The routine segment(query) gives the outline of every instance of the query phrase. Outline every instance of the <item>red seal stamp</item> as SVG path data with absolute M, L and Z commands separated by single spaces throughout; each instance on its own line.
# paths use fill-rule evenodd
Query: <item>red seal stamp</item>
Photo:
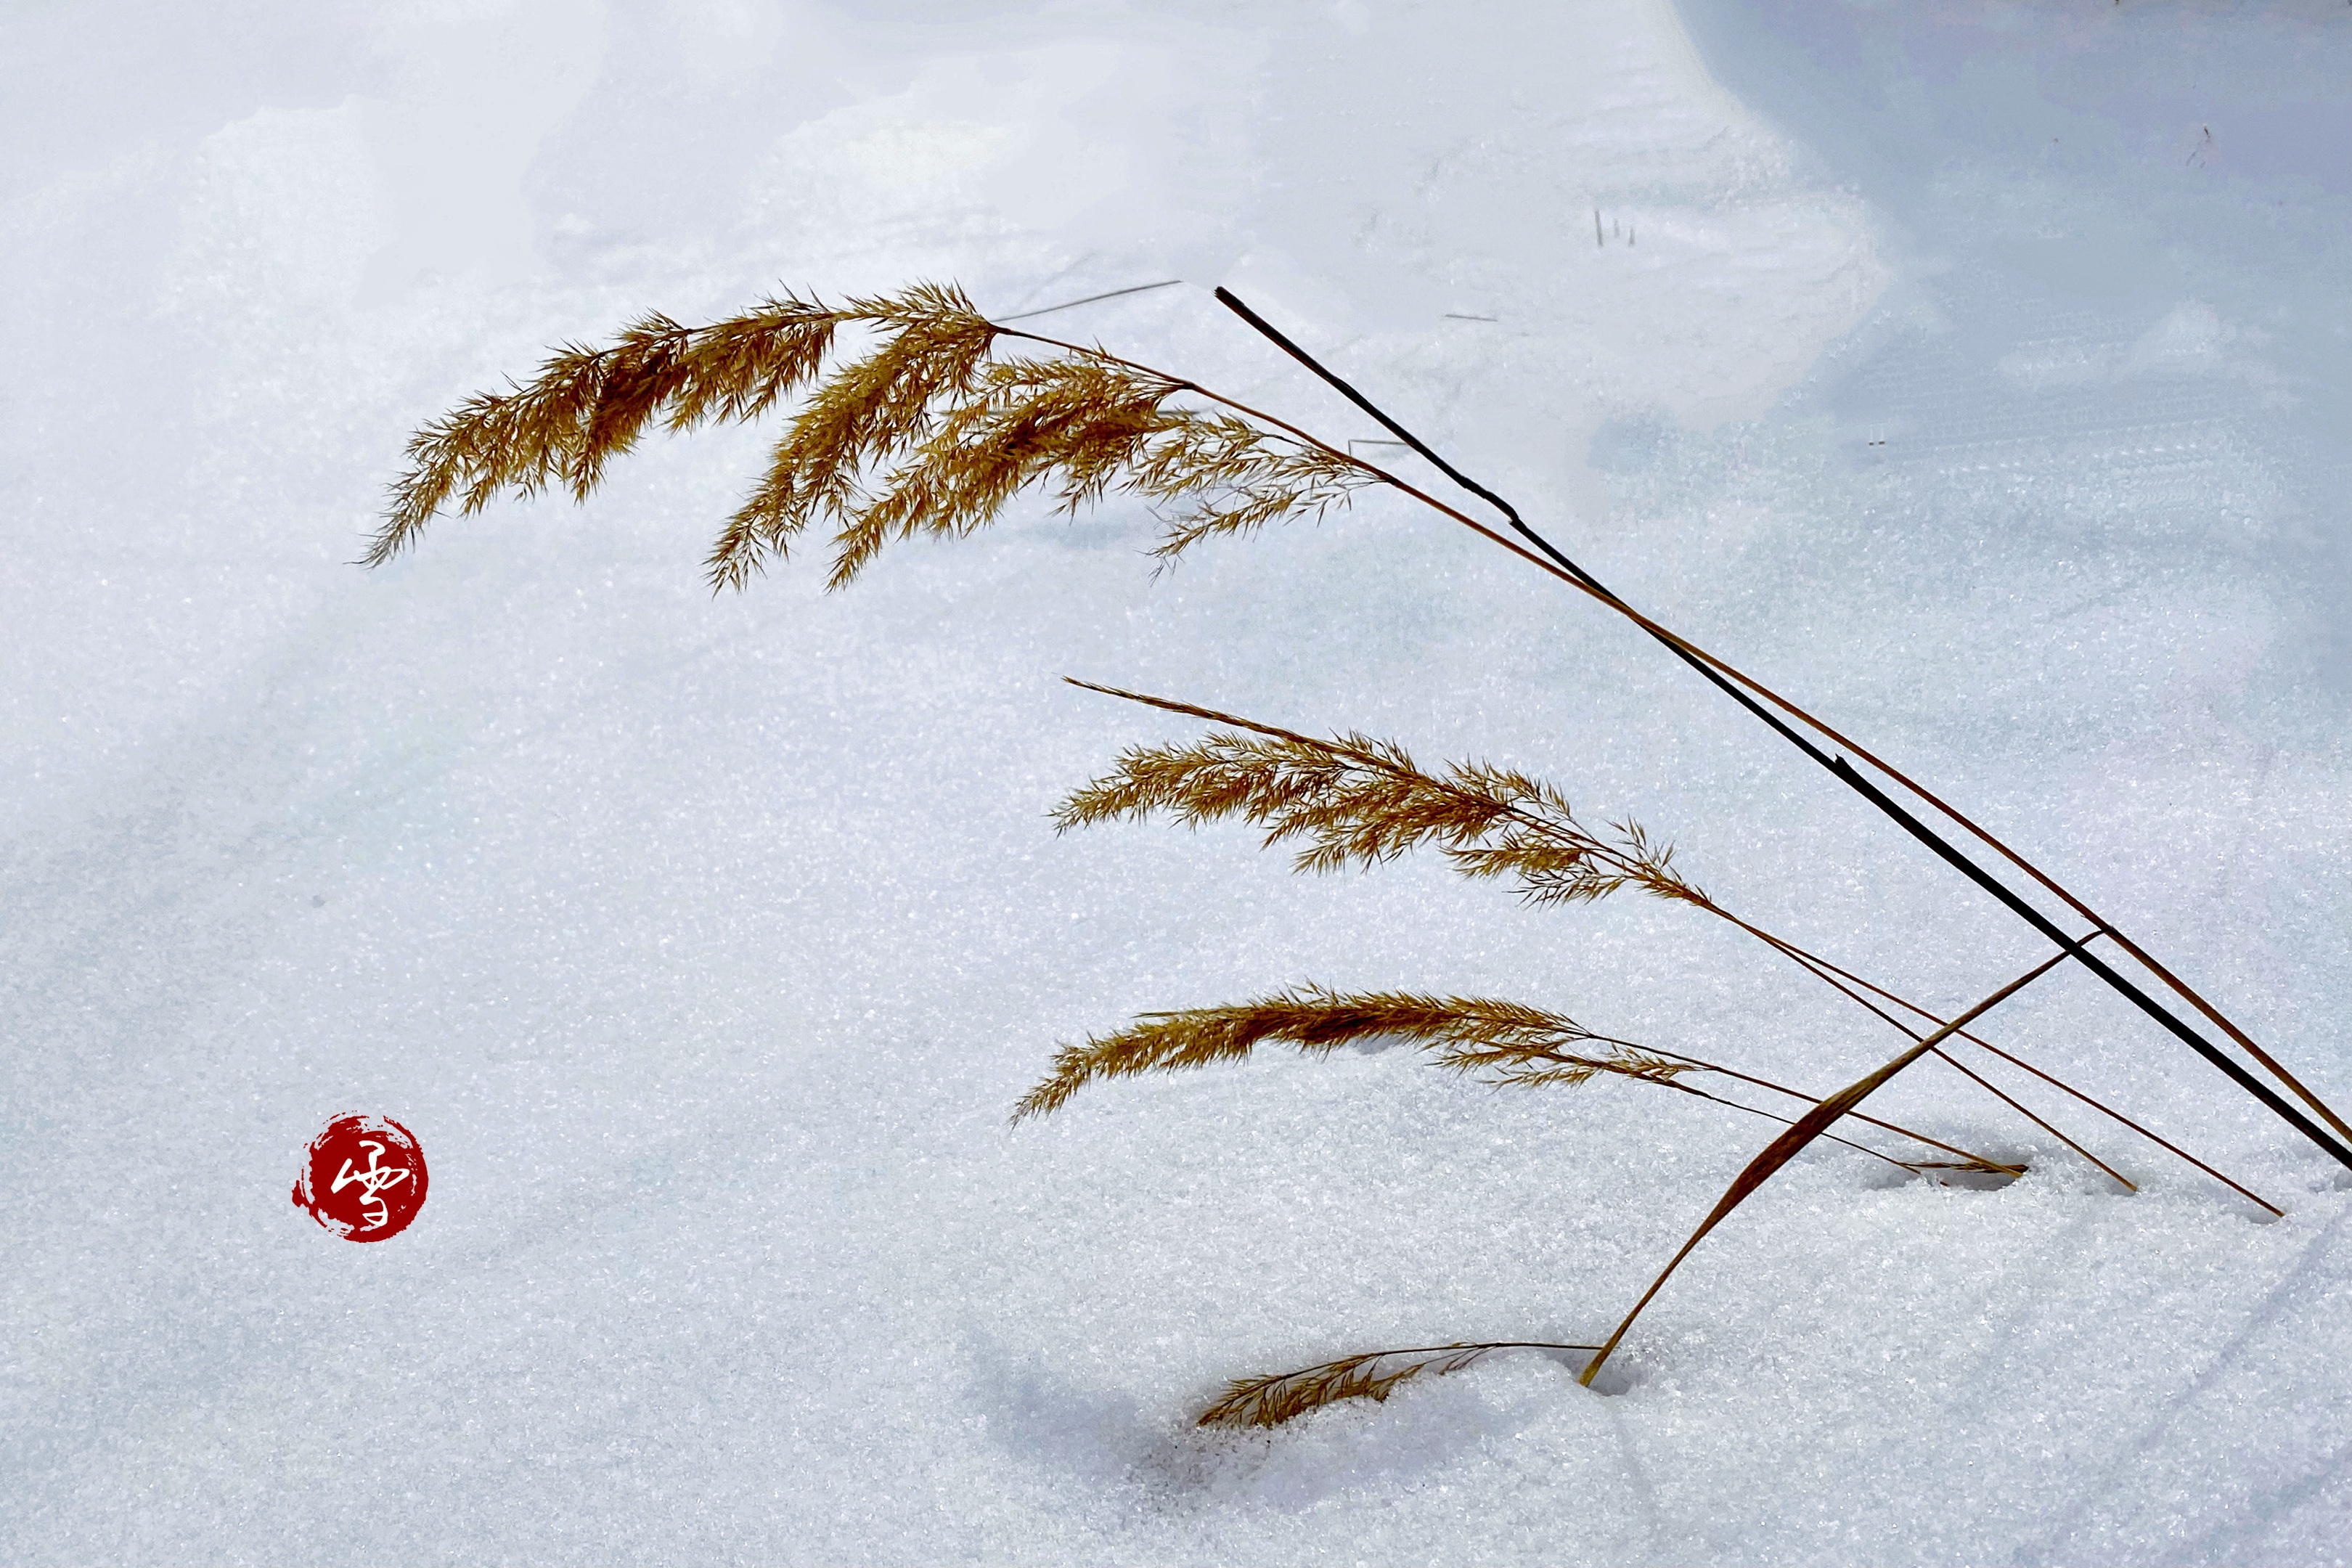
M 426 1199 L 427 1173 L 420 1144 L 403 1125 L 385 1118 L 345 1112 L 335 1117 L 309 1144 L 291 1195 L 294 1205 L 308 1211 L 322 1226 L 349 1241 L 366 1242 L 386 1240 L 406 1227 Z

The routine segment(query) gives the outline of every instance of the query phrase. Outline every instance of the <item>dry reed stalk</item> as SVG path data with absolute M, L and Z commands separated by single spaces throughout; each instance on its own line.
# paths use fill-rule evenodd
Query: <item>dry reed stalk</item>
M 1361 1353 L 1294 1372 L 1234 1380 L 1196 1422 L 1201 1426 L 1273 1427 L 1328 1405 L 1354 1397 L 1382 1402 L 1401 1384 L 1428 1371 L 1441 1376 L 1464 1370 L 1494 1352 L 1514 1349 L 1591 1352 L 1600 1347 L 1542 1342 L 1487 1342 L 1420 1347 Z
M 1524 895 L 1537 901 L 1592 900 L 1628 885 L 1715 913 L 1792 957 L 1802 951 L 1732 915 L 1671 868 L 1671 852 L 1629 821 L 1612 825 L 1606 838 L 1583 826 L 1559 792 L 1523 774 L 1482 764 L 1450 764 L 1443 778 L 1422 772 L 1401 746 L 1354 733 L 1326 741 L 1194 705 L 1073 680 L 1078 686 L 1249 731 L 1212 735 L 1192 745 L 1129 749 L 1111 773 L 1071 795 L 1055 814 L 1059 829 L 1165 812 L 1192 826 L 1237 816 L 1265 830 L 1265 846 L 1307 838 L 1294 863 L 1301 871 L 1374 865 L 1433 842 L 1467 876 L 1517 875 Z M 1297 1031 L 1297 1014 L 1346 1000 L 1328 995 L 1267 999 L 1262 1014 L 1251 1007 L 1150 1016 L 1152 1023 L 1066 1051 L 1024 1108 L 1049 1110 L 1092 1077 L 1171 1068 L 1243 1055 L 1259 1040 Z M 1907 1051 L 1867 1078 L 1818 1103 L 1750 1164 L 1634 1307 L 1583 1375 L 1586 1384 L 1658 1289 L 1705 1235 L 1844 1113 L 1918 1058 L 2070 955 L 2066 950 L 1923 1037 Z M 1360 1034 L 1438 1035 L 1444 1026 L 1428 998 L 1394 998 L 1426 1014 L 1383 1029 L 1371 1021 L 1348 1025 Z M 1516 1045 L 1535 1037 L 1503 1031 L 1543 1028 L 1546 1016 L 1519 1008 L 1507 1021 L 1481 1019 L 1475 1026 Z M 1349 1036 L 1338 1029 L 1299 1043 L 1326 1050 Z M 1612 1070 L 1581 1060 L 1575 1071 Z
M 1276 1040 L 1310 1054 L 1326 1055 L 1342 1046 L 1387 1037 L 1433 1049 L 1437 1065 L 1460 1072 L 1491 1071 L 1490 1083 L 1582 1082 L 1602 1073 L 1662 1083 L 1702 1067 L 1647 1054 L 1632 1043 L 1596 1034 L 1563 1015 L 1503 1000 L 1402 993 L 1342 994 L 1315 984 L 1237 1005 L 1143 1014 L 1135 1026 L 1060 1050 L 1049 1075 L 1019 1100 L 1013 1121 L 1051 1113 L 1091 1081 L 1177 1071 L 1246 1058 L 1259 1045 Z M 1576 1047 L 1598 1047 L 1598 1053 L 1570 1052 Z
M 1108 1079 L 1181 1071 L 1244 1058 L 1262 1044 L 1280 1041 L 1314 1056 L 1384 1037 L 1412 1042 L 1433 1053 L 1435 1066 L 1481 1077 L 1494 1087 L 1580 1086 L 1603 1075 L 1647 1082 L 1789 1125 L 1791 1120 L 1683 1084 L 1680 1075 L 1702 1072 L 1761 1082 L 1693 1057 L 1650 1050 L 1634 1043 L 1594 1033 L 1563 1015 L 1502 1000 L 1394 993 L 1345 994 L 1311 984 L 1249 1003 L 1144 1014 L 1130 1026 L 1058 1051 L 1051 1072 L 1016 1103 L 1013 1122 L 1056 1111 L 1087 1083 Z M 2014 1174 L 2021 1172 L 1885 1122 L 1874 1123 L 1897 1134 L 1962 1157 L 1958 1163 L 1900 1160 L 1840 1137 L 1832 1140 L 1908 1173 L 1951 1168 Z
M 837 526 L 832 585 L 845 584 L 891 538 L 968 532 L 992 520 L 1007 500 L 1058 473 L 1066 510 L 1118 491 L 1183 506 L 1156 551 L 1165 561 L 1210 534 L 1248 531 L 1279 517 L 1319 517 L 1366 484 L 1384 484 L 1432 508 L 1629 618 L 2350 1169 L 2352 1151 L 2339 1143 L 1837 757 L 1832 759 L 1763 704 L 1845 749 L 1968 831 L 2098 926 L 2350 1140 L 2347 1124 L 2212 1005 L 2022 857 L 1916 783 L 1751 678 L 1633 609 L 1526 524 L 1506 500 L 1462 473 L 1224 289 L 1215 297 L 1465 489 L 1498 509 L 1531 551 L 1400 478 L 1280 419 L 1186 379 L 1092 348 L 990 322 L 955 287 L 926 284 L 834 308 L 788 294 L 744 315 L 698 329 L 648 315 L 604 351 L 566 346 L 529 386 L 476 397 L 416 433 L 387 519 L 363 559 L 373 566 L 392 558 L 454 497 L 470 513 L 504 489 L 530 496 L 560 480 L 580 500 L 657 416 L 673 431 L 710 420 L 753 419 L 814 381 L 759 487 L 730 522 L 705 564 L 714 586 L 741 586 L 820 514 Z M 1000 339 L 1033 342 L 1069 360 L 998 363 L 988 357 Z M 833 355 L 842 326 L 863 329 L 880 342 L 861 358 Z M 1208 416 L 1167 401 L 1193 395 L 1230 412 Z
M 1504 538 L 1468 516 L 1391 477 L 1396 487 L 1633 621 L 1772 730 L 1849 787 L 2198 1054 L 2348 1170 L 2352 1168 L 2352 1149 L 2327 1135 L 2145 992 L 2066 935 L 2042 913 L 1862 776 L 1841 756 L 1832 757 L 1758 703 L 1757 698 L 1856 757 L 1988 847 L 2105 934 L 2297 1096 L 2347 1142 L 2352 1142 L 2352 1126 L 2207 1000 L 2065 888 L 1996 837 L 1906 774 L 1752 678 L 1634 610 L 1523 521 L 1511 503 L 1465 475 L 1228 290 L 1219 287 L 1215 299 L 1391 433 L 1459 487 L 1495 507 L 1540 556 Z
M 1982 1016 L 2064 961 L 2068 954 L 2063 952 L 2001 987 L 1872 1073 L 1823 1100 L 1750 1162 L 1629 1312 L 1583 1371 L 1579 1381 L 1589 1386 L 1600 1369 L 1646 1306 L 1687 1256 L 1712 1229 L 1842 1116 L 1968 1023 Z
M 1253 736 L 1213 733 L 1193 745 L 1129 749 L 1111 773 L 1068 797 L 1055 814 L 1057 829 L 1166 812 L 1190 826 L 1236 816 L 1265 829 L 1265 847 L 1300 837 L 1309 842 L 1294 858 L 1296 869 L 1318 872 L 1381 863 L 1423 844 L 1434 844 L 1465 877 L 1516 877 L 1523 900 L 1538 904 L 1592 900 L 1628 886 L 1706 911 L 1814 970 L 1805 951 L 1733 914 L 1672 868 L 1673 852 L 1629 818 L 1597 834 L 1580 822 L 1560 792 L 1523 773 L 1482 763 L 1449 763 L 1443 777 L 1426 773 L 1400 745 L 1358 734 L 1322 740 L 1204 707 L 1070 679 L 1080 688 L 1250 731 Z M 2131 1183 L 1980 1078 L 1979 1085 L 2128 1187 Z M 1832 978 L 1832 985 L 1916 1040 L 1916 1033 Z

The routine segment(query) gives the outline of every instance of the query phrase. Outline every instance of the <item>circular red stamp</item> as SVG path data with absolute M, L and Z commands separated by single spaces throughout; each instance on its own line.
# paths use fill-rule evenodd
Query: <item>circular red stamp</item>
M 408 1130 L 390 1119 L 348 1112 L 335 1116 L 307 1147 L 292 1194 L 293 1205 L 309 1212 L 320 1226 L 349 1241 L 380 1241 L 399 1234 L 413 1219 L 426 1197 L 427 1173 L 420 1144 Z

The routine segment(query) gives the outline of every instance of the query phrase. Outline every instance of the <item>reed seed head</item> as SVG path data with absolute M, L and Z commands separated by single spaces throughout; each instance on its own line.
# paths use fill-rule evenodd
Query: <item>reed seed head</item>
M 1497 1350 L 1531 1349 L 1550 1352 L 1591 1352 L 1594 1346 L 1524 1342 L 1466 1342 L 1357 1354 L 1295 1372 L 1236 1380 L 1228 1384 L 1223 1395 L 1197 1419 L 1201 1426 L 1276 1427 L 1314 1409 L 1348 1399 L 1367 1398 L 1381 1403 L 1400 1385 L 1425 1373 L 1443 1375 L 1463 1371 Z
M 363 560 L 378 565 L 408 547 L 439 510 L 478 512 L 501 493 L 528 498 L 558 484 L 583 501 L 655 420 L 675 432 L 710 421 L 750 422 L 800 395 L 760 480 L 722 530 L 704 563 L 713 587 L 742 587 L 817 521 L 833 529 L 832 587 L 849 583 L 887 542 L 922 535 L 961 536 L 992 522 L 1016 496 L 1043 488 L 1066 513 L 1125 494 L 1162 508 L 1161 563 L 1202 540 L 1296 518 L 1318 519 L 1381 476 L 1313 440 L 1182 401 L 1198 388 L 1093 350 L 1053 343 L 1044 356 L 994 358 L 1003 341 L 1025 338 L 988 321 L 954 285 L 926 284 L 834 307 L 789 294 L 734 318 L 691 329 L 656 313 L 630 325 L 605 349 L 568 345 L 547 360 L 530 384 L 474 397 L 419 430 L 408 444 L 410 466 Z M 844 327 L 864 334 L 858 350 L 836 353 Z
M 1192 827 L 1235 816 L 1263 829 L 1265 847 L 1303 840 L 1293 865 L 1303 873 L 1379 865 L 1422 846 L 1434 846 L 1465 877 L 1514 879 L 1523 900 L 1538 905 L 1593 900 L 1630 886 L 1662 898 L 1713 908 L 1706 896 L 1673 868 L 1674 851 L 1629 819 L 1590 830 L 1558 790 L 1521 773 L 1480 763 L 1447 763 L 1441 773 L 1426 773 L 1400 744 L 1352 732 L 1325 741 L 1211 710 L 1080 681 L 1072 684 L 1234 727 L 1189 744 L 1130 748 L 1113 771 L 1065 799 L 1054 816 L 1058 829 L 1167 814 Z
M 1127 1028 L 1060 1049 L 1048 1076 L 1021 1099 L 1013 1113 L 1014 1121 L 1056 1110 L 1087 1084 L 1097 1079 L 1182 1070 L 1246 1057 L 1260 1044 L 1276 1041 L 1318 1056 L 1348 1044 L 1384 1037 L 1411 1042 L 1430 1052 L 1435 1065 L 1499 1084 L 1576 1086 L 1605 1074 L 1670 1083 L 1677 1074 L 1704 1069 L 1644 1053 L 1636 1046 L 1593 1033 L 1566 1016 L 1502 1000 L 1394 993 L 1344 994 L 1313 984 L 1244 1004 L 1146 1014 Z

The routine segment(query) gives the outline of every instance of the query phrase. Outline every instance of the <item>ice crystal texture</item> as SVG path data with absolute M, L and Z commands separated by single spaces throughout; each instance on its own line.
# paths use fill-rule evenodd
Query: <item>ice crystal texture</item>
M 1672 834 L 1693 877 L 1758 921 L 1938 1005 L 1962 1006 L 2039 957 L 2031 937 L 1623 624 L 1396 499 L 1195 552 L 1155 581 L 1139 508 L 1063 520 L 1043 500 L 977 540 L 897 546 L 838 595 L 802 560 L 714 601 L 699 565 L 772 431 L 648 439 L 585 509 L 552 497 L 446 521 L 386 569 L 353 569 L 410 429 L 464 395 L 649 310 L 706 321 L 788 284 L 843 295 L 952 278 L 1000 315 L 1168 278 L 1231 285 L 1505 494 L 1617 590 L 1927 779 L 2121 921 L 2340 1107 L 2351 1100 L 2345 296 L 2352 15 L 2337 5 L 1851 6 L 1805 0 L 1559 0 L 1551 5 L 266 4 L 202 6 L 14 7 L 0 105 L 0 1554 L 14 1562 L 2343 1563 L 2352 1538 L 2352 1195 L 2336 1167 L 2084 976 L 2057 975 L 2000 1015 L 1995 1037 L 2112 1098 L 2285 1207 L 2269 1225 L 2210 1182 L 2071 1113 L 2145 1188 L 2126 1197 L 1952 1075 L 1908 1074 L 1879 1112 L 2034 1167 L 1999 1193 L 1933 1188 L 1823 1145 L 1727 1223 L 1645 1314 L 1605 1398 L 1530 1352 L 1238 1437 L 1189 1425 L 1228 1379 L 1390 1346 L 1603 1333 L 1769 1130 L 1637 1084 L 1503 1093 L 1390 1053 L 1298 1057 L 1094 1087 L 1049 1121 L 1005 1124 L 1056 1047 L 1132 1017 L 1304 984 L 1504 996 L 1827 1091 L 1900 1043 L 1732 932 L 1654 900 L 1530 910 L 1433 862 L 1299 879 L 1242 827 L 1051 829 L 1052 805 L 1129 745 L 1192 730 L 1058 682 L 1063 673 L 1525 769 Z M 1041 318 L 1349 438 L 1381 436 L 1188 286 Z M 286 1204 L 302 1142 L 342 1109 L 398 1117 L 433 1162 L 430 1205 L 388 1246 L 341 1245 Z

